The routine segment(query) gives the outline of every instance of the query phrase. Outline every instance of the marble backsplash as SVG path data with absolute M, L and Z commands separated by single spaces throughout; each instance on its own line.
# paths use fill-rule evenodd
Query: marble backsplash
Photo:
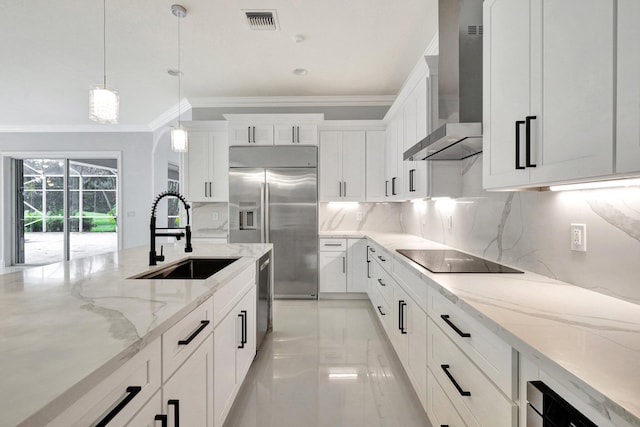
M 228 234 L 228 203 L 196 203 L 192 203 L 192 233 L 193 237 L 203 238 L 210 237 L 226 237 Z
M 483 257 L 587 288 L 635 303 L 640 305 L 640 187 L 557 192 L 487 192 L 482 190 L 482 159 L 480 155 L 463 161 L 463 197 L 456 200 L 423 201 L 403 203 L 401 217 L 403 231 L 452 246 Z M 587 224 L 587 252 L 570 251 L 570 227 L 572 223 Z
M 373 230 L 388 232 L 402 232 L 402 227 L 400 222 L 401 210 L 401 205 L 397 203 L 367 203 L 345 202 L 330 202 L 328 203 L 319 203 L 319 232 L 336 231 L 350 231 Z

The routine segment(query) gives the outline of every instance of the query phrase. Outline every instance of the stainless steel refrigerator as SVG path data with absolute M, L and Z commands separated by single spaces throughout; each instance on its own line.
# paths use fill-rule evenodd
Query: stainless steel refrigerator
M 317 185 L 317 147 L 307 146 L 266 146 L 262 147 L 229 147 L 229 238 L 231 243 L 274 243 L 274 298 L 316 299 L 318 294 Z

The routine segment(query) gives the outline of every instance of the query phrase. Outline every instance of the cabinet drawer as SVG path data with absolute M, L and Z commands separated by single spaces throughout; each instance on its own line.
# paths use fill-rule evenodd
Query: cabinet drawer
M 163 382 L 166 382 L 169 378 L 176 370 L 193 352 L 208 336 L 213 331 L 212 316 L 213 305 L 211 297 L 195 309 L 183 318 L 162 335 L 162 362 Z
M 442 295 L 432 290 L 429 294 L 429 313 L 433 320 L 452 341 L 456 343 L 475 364 L 511 399 L 515 399 L 517 384 L 517 356 L 515 350 L 492 332 L 481 324 L 462 309 L 458 307 Z
M 430 318 L 428 324 L 428 334 L 429 338 L 428 349 L 429 353 L 428 360 L 429 367 L 447 395 L 466 423 L 471 425 L 475 422 L 482 426 L 503 427 L 513 427 L 517 425 L 517 406 L 500 392 L 495 386 L 436 325 Z
M 393 274 L 398 281 L 415 301 L 424 309 L 426 309 L 428 302 L 427 293 L 428 295 L 428 286 L 425 282 L 412 267 L 407 265 L 404 261 L 393 259 Z
M 374 280 L 375 279 L 374 284 L 377 288 L 382 297 L 385 299 L 386 303 L 390 305 L 393 301 L 393 290 L 396 285 L 395 281 L 383 268 L 376 264 Z
M 392 271 L 391 270 L 391 256 L 384 250 L 378 247 L 379 248 L 374 248 L 375 251 L 372 257 L 370 253 L 369 259 L 373 259 L 384 269 L 388 272 Z
M 161 386 L 161 340 L 158 338 L 141 350 L 122 366 L 91 390 L 79 399 L 59 416 L 49 423 L 46 427 L 85 427 L 91 425 L 95 425 L 108 415 L 118 403 L 128 402 L 109 423 L 109 426 L 124 426 Z
M 347 251 L 347 239 L 320 238 L 320 251 Z
M 215 327 L 240 300 L 249 289 L 255 285 L 255 267 L 248 267 L 225 285 L 220 288 L 214 293 L 213 300 L 213 322 Z
M 386 333 L 389 335 L 392 323 L 393 311 L 391 305 L 383 298 L 381 294 L 378 290 L 374 288 L 372 292 L 372 296 L 371 300 L 374 310 Z
M 449 427 L 467 427 L 462 419 L 449 399 L 444 392 L 442 388 L 433 375 L 430 370 L 427 370 L 428 379 L 427 408 L 427 413 L 433 426 L 441 426 L 445 425 Z M 481 427 L 475 422 L 468 427 Z

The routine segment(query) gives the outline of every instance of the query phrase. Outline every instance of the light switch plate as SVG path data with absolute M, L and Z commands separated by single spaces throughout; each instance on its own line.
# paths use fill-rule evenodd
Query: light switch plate
M 587 245 L 586 224 L 570 224 L 570 238 L 571 240 L 570 247 L 572 251 L 585 252 L 587 251 Z

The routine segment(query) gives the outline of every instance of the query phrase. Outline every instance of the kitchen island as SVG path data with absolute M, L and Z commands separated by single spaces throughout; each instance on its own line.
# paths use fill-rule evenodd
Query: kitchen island
M 191 254 L 186 254 L 180 244 L 164 246 L 165 261 L 153 268 L 148 266 L 148 247 L 139 247 L 0 275 L 0 393 L 0 427 L 43 425 L 63 411 L 192 311 L 243 272 L 254 268 L 257 259 L 273 248 L 271 244 L 232 244 L 210 245 L 198 243 Z M 205 280 L 138 280 L 130 278 L 188 257 L 208 257 L 239 258 L 232 264 Z

